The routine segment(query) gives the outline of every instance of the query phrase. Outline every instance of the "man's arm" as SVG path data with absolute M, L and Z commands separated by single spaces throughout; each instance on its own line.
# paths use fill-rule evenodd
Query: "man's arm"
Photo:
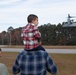
M 17 59 L 18 58 L 16 58 L 15 62 L 12 68 L 12 71 L 14 75 L 20 72 L 19 65 Z
M 52 75 L 56 75 L 57 73 L 57 67 L 52 59 L 48 53 L 47 60 L 47 65 L 46 63 L 47 68 L 47 71 L 51 73 Z

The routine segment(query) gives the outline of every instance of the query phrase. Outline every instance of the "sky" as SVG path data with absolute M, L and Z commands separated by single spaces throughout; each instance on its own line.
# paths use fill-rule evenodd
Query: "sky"
M 30 14 L 34 14 L 38 16 L 39 20 L 39 26 L 42 25 L 49 23 L 54 24 L 58 25 L 56 24 L 61 23 L 67 21 L 67 15 L 70 14 L 72 16 L 76 16 L 76 7 L 75 9 L 76 5 L 76 0 L 0 0 L 0 32 L 4 31 L 8 31 L 7 30 L 11 25 L 14 29 L 17 28 L 22 27 L 26 25 L 27 23 L 27 16 Z M 74 20 L 76 19 L 75 17 Z

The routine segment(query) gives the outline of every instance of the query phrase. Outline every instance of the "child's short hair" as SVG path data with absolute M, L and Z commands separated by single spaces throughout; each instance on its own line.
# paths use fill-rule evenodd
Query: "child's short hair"
M 33 14 L 30 14 L 27 18 L 28 23 L 32 23 L 33 20 L 37 20 L 35 19 L 38 18 L 38 16 Z

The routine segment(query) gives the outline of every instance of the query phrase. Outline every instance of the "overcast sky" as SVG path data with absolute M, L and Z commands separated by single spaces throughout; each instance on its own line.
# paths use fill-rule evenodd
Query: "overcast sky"
M 13 28 L 17 28 L 22 27 L 27 24 L 27 16 L 30 14 L 36 14 L 39 18 L 39 25 L 48 24 L 46 23 L 56 24 L 64 22 L 62 21 L 67 21 L 67 18 L 66 18 L 68 14 L 73 15 L 71 16 L 76 16 L 76 0 L 0 0 L 0 32 L 5 31 L 3 30 L 7 31 L 8 27 L 12 26 Z

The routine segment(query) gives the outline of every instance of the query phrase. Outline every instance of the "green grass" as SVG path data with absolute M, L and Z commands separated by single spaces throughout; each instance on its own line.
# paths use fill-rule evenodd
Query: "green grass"
M 76 75 L 76 54 L 50 54 L 50 55 L 56 64 L 58 68 L 58 75 Z M 10 75 L 12 75 L 12 71 L 10 70 L 12 70 L 12 66 L 14 62 L 14 60 L 15 60 L 18 53 L 16 52 L 4 52 L 2 57 L 0 59 L 0 63 L 4 63 L 7 67 L 9 71 Z M 50 75 L 48 72 L 47 75 Z

